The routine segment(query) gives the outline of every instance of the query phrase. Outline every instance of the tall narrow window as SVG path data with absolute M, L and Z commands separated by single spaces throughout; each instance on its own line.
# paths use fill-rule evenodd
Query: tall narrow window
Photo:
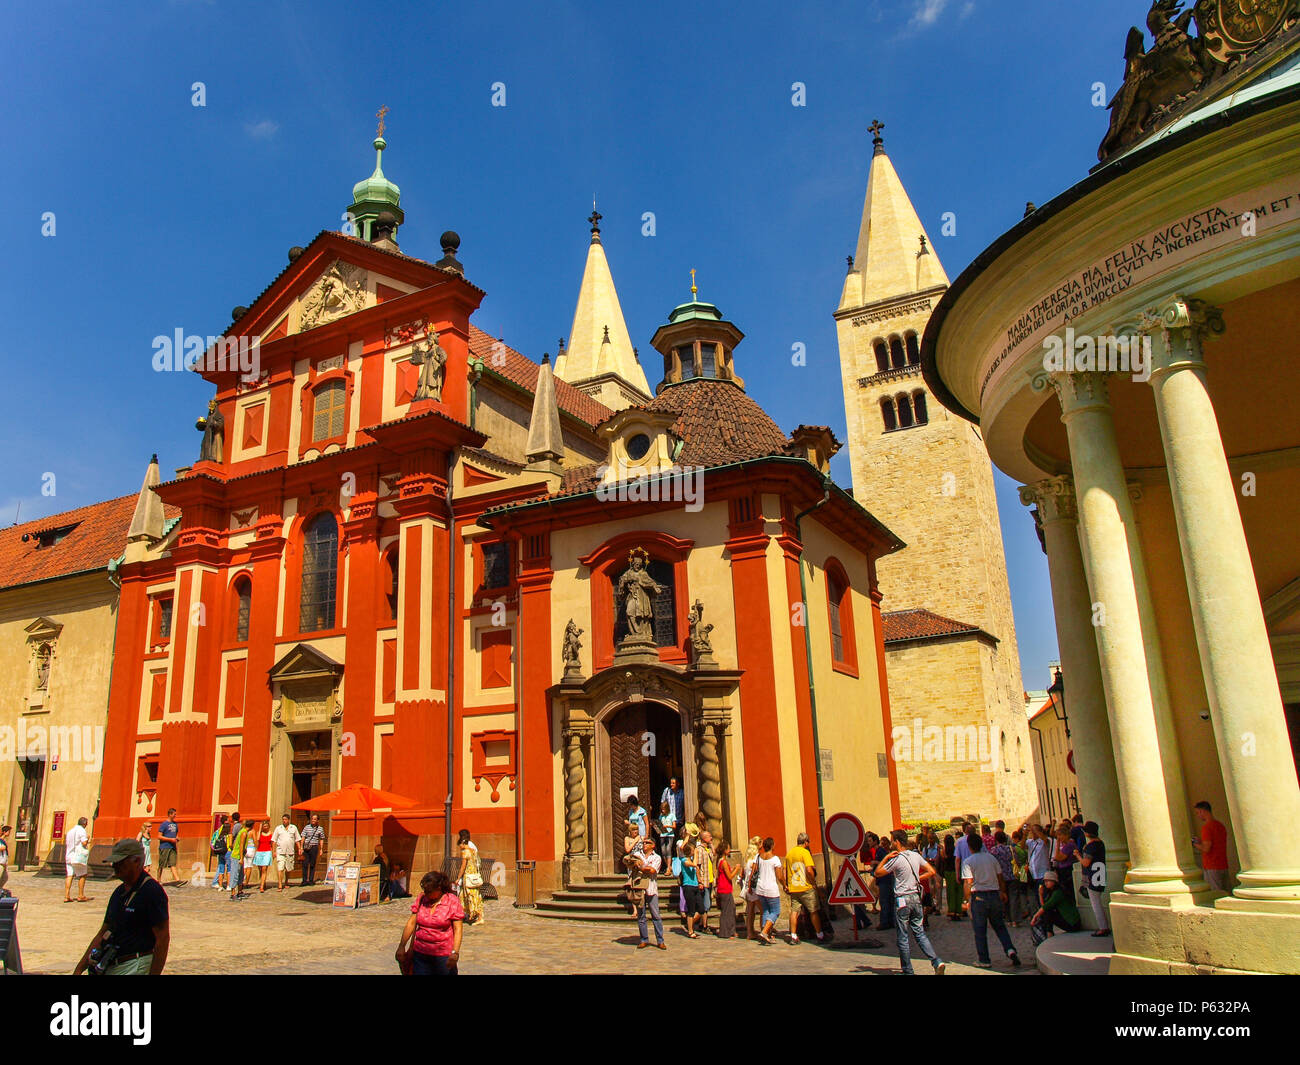
M 844 568 L 838 560 L 831 558 L 826 561 L 825 568 L 827 603 L 832 665 L 835 671 L 857 676 L 857 657 L 851 586 Z
M 916 365 L 920 363 L 920 357 L 917 337 L 914 332 L 909 331 L 905 335 L 905 339 L 906 358 L 908 365 Z
M 904 347 L 901 339 L 897 336 L 892 336 L 889 341 L 891 357 L 891 364 L 892 368 L 901 368 L 905 366 L 906 362 Z
M 892 431 L 898 428 L 898 423 L 893 401 L 891 397 L 884 397 L 881 401 L 881 408 L 885 431 Z
M 912 404 L 915 422 L 919 425 L 928 423 L 928 415 L 926 398 L 924 391 L 918 390 L 912 394 Z
M 884 340 L 878 339 L 873 343 L 873 348 L 877 365 L 877 372 L 884 372 L 890 368 L 888 347 Z
M 681 366 L 681 379 L 684 380 L 695 378 L 695 373 L 694 350 L 692 345 L 686 345 L 677 349 L 677 351 Z
M 234 635 L 236 642 L 246 642 L 249 638 L 249 630 L 251 607 L 251 582 L 245 577 L 241 577 L 236 580 L 234 588 L 235 602 Z
M 507 542 L 485 544 L 482 549 L 483 559 L 483 588 L 488 589 L 506 588 L 510 582 L 510 550 Z
M 842 614 L 842 607 L 845 590 L 836 576 L 830 574 L 829 579 L 830 585 L 828 593 L 830 602 L 830 608 L 829 612 L 832 653 L 834 660 L 838 662 L 844 660 L 844 648 Z
M 902 429 L 910 427 L 914 424 L 912 408 L 908 395 L 899 395 L 897 398 L 897 405 L 899 425 Z
M 344 432 L 346 388 L 345 383 L 339 379 L 325 383 L 314 392 L 313 443 L 341 436 Z
M 385 599 L 388 612 L 387 616 L 389 621 L 397 621 L 399 594 L 400 561 L 398 548 L 394 547 L 388 551 L 385 557 L 386 571 L 388 578 Z
M 715 344 L 708 342 L 702 342 L 701 349 L 702 376 L 708 378 L 716 378 L 715 359 Z
M 173 598 L 169 596 L 157 600 L 158 610 L 158 636 L 160 641 L 166 641 L 170 639 L 172 626 Z
M 300 605 L 300 632 L 328 630 L 334 628 L 338 553 L 338 535 L 336 522 L 332 514 L 325 512 L 313 519 L 304 529 Z

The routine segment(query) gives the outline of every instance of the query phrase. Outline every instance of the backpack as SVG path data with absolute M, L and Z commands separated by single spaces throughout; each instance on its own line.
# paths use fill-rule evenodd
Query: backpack
M 228 845 L 227 841 L 228 837 L 219 830 L 214 833 L 210 842 L 210 848 L 212 855 L 221 856 L 227 853 Z

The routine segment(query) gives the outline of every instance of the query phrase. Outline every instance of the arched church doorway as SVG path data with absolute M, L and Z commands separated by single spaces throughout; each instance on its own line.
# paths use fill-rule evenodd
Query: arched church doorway
M 684 779 L 683 767 L 682 722 L 677 712 L 658 703 L 637 702 L 626 704 L 607 718 L 610 772 L 609 789 L 611 840 L 616 869 L 621 868 L 627 810 L 626 796 L 634 793 L 652 818 L 657 818 L 660 798 L 671 777 L 676 777 L 681 785 Z

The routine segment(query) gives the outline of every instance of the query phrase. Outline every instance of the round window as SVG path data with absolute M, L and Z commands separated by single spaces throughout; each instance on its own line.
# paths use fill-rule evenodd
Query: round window
M 627 439 L 626 449 L 629 456 L 633 461 L 642 459 L 649 451 L 651 442 L 649 436 L 644 433 L 639 433 Z

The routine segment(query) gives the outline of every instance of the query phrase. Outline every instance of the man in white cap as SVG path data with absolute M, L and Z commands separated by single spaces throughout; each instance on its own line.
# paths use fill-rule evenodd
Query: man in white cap
M 78 962 L 73 974 L 77 976 L 93 966 L 95 972 L 105 975 L 158 975 L 162 973 L 168 954 L 170 939 L 168 898 L 161 885 L 144 871 L 144 847 L 137 839 L 121 839 L 113 847 L 110 858 L 115 877 L 122 881 L 110 897 L 103 924 Z

